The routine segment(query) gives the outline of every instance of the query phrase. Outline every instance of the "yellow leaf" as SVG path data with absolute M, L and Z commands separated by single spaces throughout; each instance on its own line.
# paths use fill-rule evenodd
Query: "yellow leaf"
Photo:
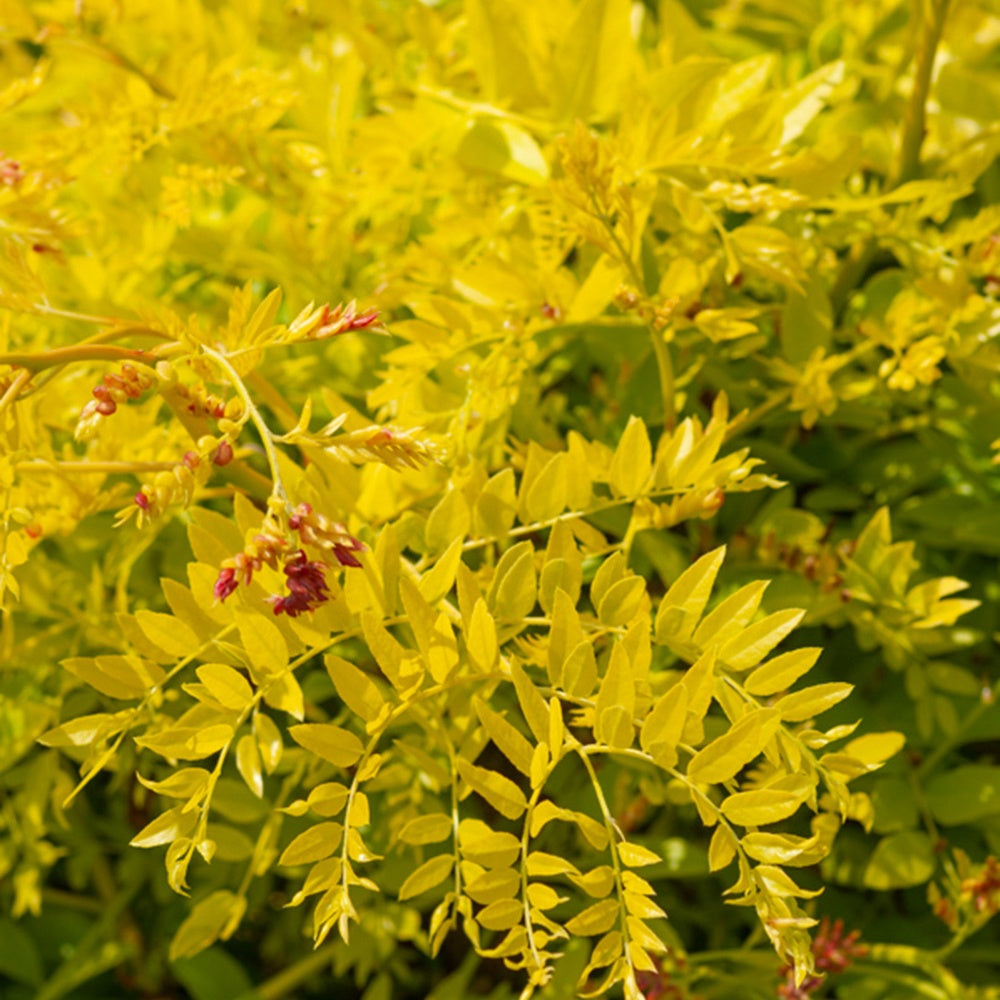
M 278 860 L 278 864 L 287 867 L 316 862 L 329 857 L 340 847 L 344 827 L 338 822 L 329 821 L 316 824 L 295 837 L 285 849 Z
M 858 759 L 868 765 L 880 764 L 899 752 L 905 744 L 905 736 L 901 733 L 893 731 L 866 734 L 851 741 L 843 747 L 843 753 Z
M 687 769 L 687 775 L 690 780 L 702 784 L 707 784 L 724 782 L 735 776 L 744 766 L 757 757 L 776 732 L 781 723 L 776 709 L 762 708 L 751 712 L 737 721 L 730 730 L 707 745 L 692 757 Z
M 812 686 L 785 696 L 775 702 L 774 707 L 784 721 L 797 722 L 811 718 L 829 709 L 850 695 L 854 686 L 844 682 L 831 682 Z
M 652 452 L 647 430 L 643 421 L 635 416 L 630 416 L 628 423 L 615 451 L 609 471 L 609 482 L 613 495 L 620 497 L 635 497 L 640 495 L 647 486 L 652 468 Z
M 451 874 L 454 864 L 454 856 L 450 854 L 442 854 L 431 858 L 422 864 L 406 878 L 398 893 L 398 899 L 402 901 L 415 897 L 441 884 Z
M 500 899 L 510 899 L 516 896 L 520 888 L 521 877 L 519 873 L 509 868 L 498 868 L 484 871 L 466 883 L 465 891 L 472 899 L 481 904 L 487 904 Z
M 547 741 L 549 728 L 549 709 L 544 699 L 518 662 L 511 662 L 511 674 L 522 713 L 537 743 L 543 743 Z
M 615 871 L 610 865 L 602 865 L 585 872 L 578 874 L 570 874 L 570 880 L 579 888 L 594 898 L 605 898 L 615 889 Z
M 270 717 L 260 713 L 256 713 L 253 720 L 253 728 L 263 765 L 269 774 L 273 772 L 280 761 L 284 747 L 280 731 Z
M 629 622 L 638 611 L 646 591 L 645 580 L 637 576 L 629 576 L 614 583 L 604 595 L 598 608 L 598 617 L 603 624 L 613 627 L 623 626 Z
M 327 671 L 341 699 L 353 713 L 369 723 L 379 717 L 385 703 L 377 687 L 368 675 L 352 664 L 340 657 L 330 654 L 324 660 Z
M 756 696 L 766 696 L 786 690 L 814 666 L 823 649 L 816 647 L 806 647 L 781 654 L 764 663 L 748 675 L 744 683 L 745 690 Z
M 476 505 L 476 516 L 480 533 L 486 537 L 495 538 L 505 538 L 512 526 L 516 515 L 515 475 L 513 469 L 505 468 L 490 478 L 481 492 Z
M 341 768 L 349 767 L 356 763 L 363 753 L 364 748 L 359 738 L 351 732 L 329 723 L 305 724 L 293 726 L 289 729 L 289 733 L 298 744 L 316 755 Z
M 550 457 L 530 484 L 525 497 L 525 518 L 530 521 L 547 521 L 559 515 L 566 508 L 566 481 L 562 466 L 567 458 L 561 452 Z
M 726 548 L 722 546 L 704 555 L 678 577 L 661 600 L 655 620 L 654 631 L 657 642 L 665 644 L 672 639 L 685 639 L 690 637 L 702 614 L 710 596 L 717 575 L 725 556 Z
M 795 609 L 787 609 L 770 615 L 748 627 L 721 647 L 718 654 L 720 661 L 733 670 L 745 670 L 757 665 L 784 637 L 792 631 L 801 620 L 806 612 Z
M 489 930 L 500 931 L 507 930 L 517 924 L 523 919 L 524 913 L 523 905 L 516 899 L 501 899 L 493 902 L 488 905 L 476 915 L 476 921 L 483 927 Z
M 285 670 L 268 683 L 265 680 L 263 700 L 271 707 L 288 713 L 298 720 L 304 719 L 304 700 L 301 688 L 290 668 Z
M 530 877 L 548 877 L 566 874 L 572 877 L 580 875 L 573 863 L 560 856 L 538 851 L 534 851 L 528 855 L 526 867 Z
M 527 802 L 521 789 L 506 777 L 494 771 L 471 764 L 459 758 L 457 764 L 458 772 L 471 788 L 490 803 L 496 810 L 509 819 L 517 819 L 527 807 Z
M 622 862 L 629 867 L 641 867 L 659 863 L 663 860 L 660 856 L 651 850 L 635 843 L 624 842 L 617 845 L 617 851 Z
M 677 760 L 676 748 L 681 739 L 687 713 L 688 693 L 687 687 L 682 683 L 677 683 L 663 694 L 656 702 L 644 721 L 640 733 L 640 745 L 661 767 L 668 768 L 673 767 Z
M 173 616 L 142 609 L 135 614 L 135 620 L 148 640 L 161 650 L 173 657 L 180 658 L 193 654 L 200 645 L 196 635 L 188 625 Z
M 232 667 L 219 663 L 209 663 L 198 667 L 196 672 L 199 679 L 209 691 L 213 698 L 225 707 L 239 712 L 253 700 L 253 692 L 245 677 Z
M 692 639 L 697 648 L 706 648 L 711 644 L 723 644 L 739 631 L 754 616 L 768 585 L 768 581 L 757 581 L 744 586 L 722 602 L 707 615 L 695 631 Z
M 487 608 L 485 601 L 480 597 L 476 602 L 467 628 L 466 643 L 469 655 L 478 670 L 485 673 L 491 671 L 496 663 L 498 652 L 498 643 L 495 623 Z
M 473 705 L 484 729 L 490 738 L 515 767 L 527 776 L 531 774 L 533 748 L 527 739 L 499 714 L 495 712 L 479 698 L 475 696 Z
M 496 119 L 478 118 L 473 121 L 463 136 L 456 153 L 459 162 L 468 169 L 490 172 L 522 184 L 537 185 L 544 183 L 549 175 L 548 165 L 537 144 L 529 133 L 507 121 Z
M 434 554 L 443 552 L 458 539 L 463 539 L 467 536 L 471 523 L 471 514 L 466 501 L 461 491 L 451 487 L 430 513 L 425 530 L 425 539 L 429 551 Z
M 633 717 L 635 705 L 635 685 L 627 652 L 621 642 L 614 642 L 607 671 L 599 690 L 594 709 L 595 717 L 594 733 L 598 742 L 617 748 L 628 748 L 634 739 Z
M 237 769 L 250 790 L 258 797 L 263 797 L 263 778 L 260 757 L 256 741 L 250 734 L 241 737 L 237 744 L 236 757 Z
M 565 927 L 568 932 L 574 935 L 587 936 L 602 935 L 611 929 L 619 918 L 619 901 L 615 898 L 602 900 L 590 906 L 566 922 Z
M 735 856 L 738 839 L 726 825 L 718 824 L 710 841 L 708 852 L 708 863 L 711 871 L 718 871 L 728 866 Z
M 446 596 L 454 584 L 458 567 L 461 557 L 465 535 L 460 535 L 455 538 L 442 555 L 439 556 L 432 568 L 424 573 L 419 582 L 419 591 L 426 601 L 432 605 Z
M 193 829 L 197 819 L 195 811 L 186 811 L 179 805 L 164 812 L 149 823 L 129 841 L 131 847 L 148 848 L 169 843 L 176 839 L 187 835 Z
M 444 814 L 438 813 L 420 815 L 407 822 L 398 835 L 400 842 L 415 845 L 422 845 L 441 842 L 451 835 L 453 828 L 452 818 Z
M 462 855 L 466 860 L 478 863 L 488 868 L 509 867 L 520 854 L 521 843 L 514 835 L 504 832 L 496 832 L 480 820 L 466 819 L 461 821 L 459 831 L 459 842 Z
M 338 782 L 327 782 L 317 786 L 310 791 L 307 801 L 308 807 L 314 812 L 323 817 L 331 817 L 337 815 L 345 805 L 349 796 L 349 791 L 346 786 Z
M 141 697 L 153 687 L 161 684 L 166 676 L 165 671 L 158 665 L 134 656 L 120 656 L 108 655 L 89 658 L 73 658 L 62 661 L 63 667 L 101 693 L 113 698 L 127 700 Z
M 242 643 L 254 669 L 261 678 L 272 676 L 283 670 L 288 664 L 288 652 L 285 640 L 277 626 L 262 613 L 236 610 L 235 619 Z
M 529 542 L 523 542 L 513 547 L 505 553 L 498 564 L 493 584 L 490 589 L 488 602 L 492 599 L 494 613 L 498 619 L 513 622 L 520 622 L 534 608 L 536 597 L 536 575 L 534 565 L 534 552 Z M 517 554 L 512 558 L 508 558 L 513 553 Z
M 788 791 L 772 789 L 759 789 L 735 794 L 725 799 L 721 806 L 721 812 L 730 822 L 745 826 L 758 826 L 778 822 L 794 814 L 804 799 Z

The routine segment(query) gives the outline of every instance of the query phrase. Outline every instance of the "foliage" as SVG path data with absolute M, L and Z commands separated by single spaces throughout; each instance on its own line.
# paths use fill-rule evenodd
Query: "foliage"
M 584 0 L 347 0 L 334 4 L 3 2 L 0 6 L 0 481 L 2 485 L 0 755 L 4 997 L 281 996 L 705 997 L 991 997 L 996 935 L 1000 720 L 987 667 L 996 618 L 998 351 L 998 12 L 985 0 L 755 2 Z

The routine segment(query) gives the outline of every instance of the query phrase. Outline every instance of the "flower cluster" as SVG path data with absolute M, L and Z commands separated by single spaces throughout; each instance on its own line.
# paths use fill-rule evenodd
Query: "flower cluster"
M 831 925 L 829 918 L 824 917 L 812 943 L 815 968 L 820 975 L 808 975 L 800 985 L 796 985 L 794 970 L 790 966 L 783 967 L 779 974 L 784 976 L 784 981 L 779 984 L 777 994 L 783 1000 L 808 1000 L 823 983 L 825 974 L 834 975 L 841 973 L 850 966 L 855 959 L 865 956 L 868 952 L 867 946 L 859 943 L 860 931 L 855 930 L 845 935 L 843 921 L 838 919 Z
M 139 398 L 152 384 L 152 378 L 145 372 L 138 369 L 130 363 L 124 363 L 117 372 L 111 372 L 104 375 L 101 383 L 94 387 L 92 391 L 93 399 L 88 402 L 81 411 L 75 434 L 77 440 L 84 440 L 92 436 L 101 417 L 113 415 L 116 411 L 118 404 Z
M 327 453 L 341 460 L 351 462 L 365 462 L 378 461 L 398 471 L 406 468 L 417 469 L 426 463 L 437 459 L 439 452 L 434 443 L 416 436 L 416 431 L 377 426 L 364 428 L 339 435 L 323 445 Z
M 942 894 L 936 886 L 932 886 L 929 894 L 934 914 L 954 930 L 958 928 L 964 914 L 977 924 L 1000 912 L 1000 860 L 990 854 L 981 866 L 974 866 L 964 852 L 955 850 L 955 860 L 958 870 L 957 892 L 953 890 L 951 898 Z
M 200 418 L 205 418 L 238 420 L 243 414 L 243 402 L 236 396 L 227 401 L 210 392 L 201 383 L 191 387 L 177 381 L 173 390 L 183 403 L 188 413 Z
M 365 548 L 360 541 L 351 535 L 343 524 L 332 521 L 320 513 L 315 512 L 309 504 L 301 503 L 289 519 L 289 527 L 298 533 L 302 543 L 314 546 L 330 552 L 341 566 L 358 568 L 362 565 L 355 554 Z
M 318 340 L 327 339 L 351 331 L 373 327 L 378 323 L 379 314 L 377 309 L 371 308 L 359 313 L 356 301 L 352 300 L 346 306 L 342 304 L 332 307 L 328 304 L 318 307 L 308 306 L 288 325 L 288 332 L 294 340 Z
M 675 972 L 684 972 L 686 968 L 686 960 L 681 957 L 674 957 L 674 969 L 665 967 L 660 956 L 652 955 L 651 960 L 655 968 L 651 970 L 640 970 L 636 972 L 636 985 L 646 1000 L 699 1000 L 699 998 L 690 994 L 685 987 L 673 978 Z
M 19 162 L 8 157 L 0 150 L 0 185 L 12 187 L 17 186 L 24 178 L 24 173 Z
M 272 604 L 275 614 L 286 613 L 292 618 L 305 611 L 310 611 L 328 599 L 324 575 L 325 565 L 321 562 L 308 560 L 305 552 L 300 549 L 283 567 L 289 592 L 287 595 L 271 595 L 267 600 Z
M 211 474 L 211 468 L 196 451 L 187 451 L 179 463 L 156 474 L 151 483 L 144 484 L 134 496 L 131 504 L 117 513 L 114 526 L 119 527 L 135 516 L 139 527 L 163 515 L 169 507 L 177 505 L 188 506 L 194 498 L 196 490 L 206 482 Z
M 288 519 L 288 528 L 298 534 L 298 543 L 293 542 L 280 525 L 270 516 L 262 528 L 240 553 L 224 562 L 214 586 L 214 597 L 222 602 L 242 584 L 248 587 L 255 573 L 265 566 L 274 569 L 281 568 L 287 580 L 288 594 L 270 595 L 267 599 L 276 614 L 285 613 L 292 617 L 311 610 L 328 599 L 324 561 L 309 560 L 303 546 L 308 545 L 330 552 L 341 566 L 360 568 L 361 564 L 355 553 L 363 549 L 362 543 L 347 532 L 345 527 L 314 511 L 309 504 L 299 504 Z

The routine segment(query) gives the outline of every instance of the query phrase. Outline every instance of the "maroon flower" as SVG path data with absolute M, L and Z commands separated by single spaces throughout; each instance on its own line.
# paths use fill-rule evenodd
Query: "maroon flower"
M 293 617 L 306 611 L 310 611 L 328 599 L 324 574 L 325 567 L 322 562 L 308 560 L 305 552 L 300 549 L 292 559 L 285 564 L 283 570 L 288 580 L 289 593 L 285 595 L 272 595 L 267 599 L 273 606 L 275 615 L 283 613 Z
M 238 587 L 238 581 L 236 578 L 236 570 L 230 567 L 226 567 L 221 570 L 214 586 L 214 595 L 217 600 L 223 601 L 235 591 Z

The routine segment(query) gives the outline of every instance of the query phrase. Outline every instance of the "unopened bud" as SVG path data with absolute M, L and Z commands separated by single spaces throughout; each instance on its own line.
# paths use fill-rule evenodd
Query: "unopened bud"
M 231 444 L 227 441 L 223 441 L 215 450 L 212 457 L 213 464 L 217 466 L 224 466 L 228 464 L 232 461 L 234 453 Z

